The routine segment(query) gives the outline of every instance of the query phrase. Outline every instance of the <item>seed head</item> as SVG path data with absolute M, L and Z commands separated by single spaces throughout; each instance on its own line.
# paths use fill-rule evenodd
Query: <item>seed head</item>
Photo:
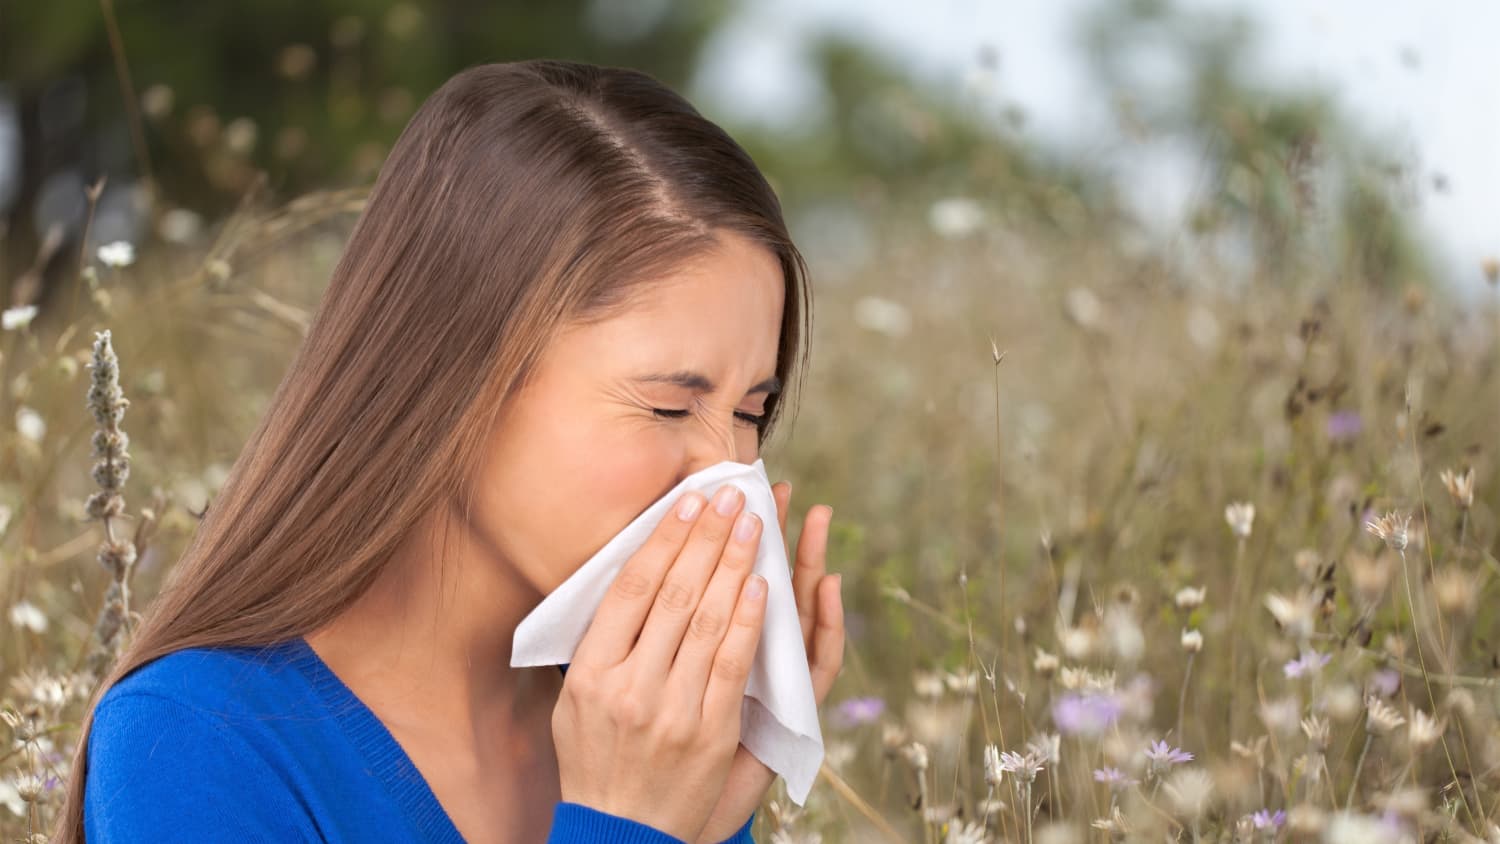
M 1056 673 L 1060 665 L 1060 659 L 1055 655 L 1047 652 L 1038 647 L 1036 656 L 1033 663 L 1033 667 L 1036 672 L 1044 678 L 1049 677 Z
M 1409 535 L 1410 515 L 1401 513 L 1397 511 L 1389 511 L 1385 514 L 1366 522 L 1365 526 L 1368 531 L 1383 541 L 1391 548 L 1402 553 L 1408 545 Z
M 1206 587 L 1184 587 L 1175 594 L 1175 604 L 1179 609 L 1190 612 L 1203 604 L 1206 594 Z
M 1225 510 L 1225 518 L 1235 536 L 1242 540 L 1247 539 L 1251 534 L 1255 513 L 1254 503 L 1249 502 L 1235 502 L 1228 505 Z
M 1184 629 L 1181 634 L 1181 646 L 1184 651 L 1188 653 L 1196 653 L 1202 650 L 1203 642 L 1203 637 L 1200 631 L 1196 629 Z
M 1412 746 L 1419 751 L 1425 749 L 1438 741 L 1442 736 L 1446 728 L 1446 720 L 1439 718 L 1434 718 L 1422 710 L 1414 709 L 1408 728 L 1408 739 Z
M 1473 468 L 1469 467 L 1461 474 L 1456 474 L 1450 469 L 1444 469 L 1440 474 L 1440 479 L 1457 506 L 1461 509 L 1467 510 L 1472 506 L 1474 494 L 1474 479 Z
M 986 745 L 984 749 L 984 763 L 985 781 L 989 785 L 998 787 L 1002 780 L 1004 770 L 1001 766 L 1000 757 L 997 745 L 992 743 Z
M 1383 736 L 1388 735 L 1403 724 L 1406 719 L 1393 707 L 1375 695 L 1368 695 L 1366 699 L 1366 729 L 1375 734 Z

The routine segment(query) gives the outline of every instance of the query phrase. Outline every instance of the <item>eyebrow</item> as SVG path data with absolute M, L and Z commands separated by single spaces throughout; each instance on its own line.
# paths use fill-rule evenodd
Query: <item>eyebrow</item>
M 717 389 L 715 383 L 704 374 L 688 370 L 679 370 L 674 372 L 644 375 L 636 378 L 637 382 L 652 383 L 664 383 L 680 386 L 698 392 L 714 393 Z M 751 387 L 747 393 L 751 394 L 763 392 L 772 395 L 780 393 L 783 387 L 779 377 L 773 376 Z

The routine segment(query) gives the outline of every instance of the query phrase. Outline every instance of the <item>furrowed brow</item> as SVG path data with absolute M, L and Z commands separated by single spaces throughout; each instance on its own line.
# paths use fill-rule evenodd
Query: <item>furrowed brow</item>
M 666 373 L 656 373 L 637 377 L 636 381 L 644 383 L 665 383 L 683 387 L 700 393 L 714 393 L 718 386 L 704 374 L 687 370 Z M 748 394 L 765 393 L 769 395 L 780 393 L 783 387 L 779 377 L 773 376 L 751 387 Z

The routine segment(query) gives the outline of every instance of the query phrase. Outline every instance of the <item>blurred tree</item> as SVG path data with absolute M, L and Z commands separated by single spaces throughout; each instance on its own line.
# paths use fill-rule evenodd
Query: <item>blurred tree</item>
M 147 148 L 132 141 L 131 119 L 107 25 L 114 0 L 58 0 L 7 4 L 0 12 L 0 79 L 6 80 L 19 117 L 20 181 L 4 220 L 8 277 L 14 276 L 52 231 L 48 259 L 77 247 L 87 210 L 82 187 L 108 176 L 105 198 L 133 196 L 129 186 L 143 175 L 154 176 L 151 192 L 214 219 L 233 207 L 264 171 L 272 189 L 283 196 L 369 180 L 421 99 L 457 71 L 472 64 L 544 56 L 643 68 L 672 86 L 686 85 L 705 39 L 734 9 L 732 0 L 686 3 L 573 0 L 545 3 L 481 0 L 354 0 L 199 3 L 186 0 L 124 3 L 113 8 Z M 115 202 L 141 219 L 106 220 L 94 243 L 120 236 L 135 240 L 148 229 L 139 200 Z
M 1316 90 L 1282 90 L 1253 83 L 1250 61 L 1257 31 L 1245 17 L 1220 11 L 1184 10 L 1168 0 L 1131 0 L 1098 6 L 1080 21 L 1081 44 L 1094 79 L 1107 93 L 1123 128 L 1138 140 L 1165 139 L 1181 141 L 1201 155 L 1206 173 L 1192 221 L 1197 233 L 1242 236 L 1257 267 L 1271 277 L 1292 285 L 1303 260 L 1323 260 L 1383 287 L 1430 280 L 1429 263 L 1402 205 L 1405 168 L 1341 114 L 1330 96 Z
M 129 186 L 148 173 L 156 195 L 215 219 L 234 206 L 264 173 L 273 192 L 285 198 L 313 189 L 367 182 L 419 102 L 457 70 L 476 63 L 545 56 L 640 68 L 686 92 L 708 38 L 739 8 L 736 0 L 684 3 L 667 0 L 568 0 L 551 3 L 479 0 L 335 0 L 312 4 L 275 0 L 255 4 L 172 2 L 112 4 L 114 0 L 60 0 L 15 6 L 0 34 L 0 75 L 12 82 L 20 104 L 24 156 L 21 189 L 9 213 L 8 264 L 20 264 L 50 228 L 63 232 L 62 245 L 76 247 L 86 213 L 82 187 L 108 174 L 103 207 L 114 197 L 123 214 L 96 221 L 94 241 L 143 238 L 149 224 Z M 766 130 L 723 122 L 772 176 L 788 207 L 856 194 L 878 202 L 896 199 L 924 208 L 932 197 L 955 193 L 983 197 L 1013 219 L 1076 223 L 1083 198 L 1108 207 L 1105 183 L 1064 162 L 1043 162 L 1009 127 L 979 112 L 956 91 L 931 91 L 899 70 L 900 62 L 856 41 L 830 35 L 812 45 L 812 62 L 830 106 L 814 132 L 791 139 Z M 113 8 L 146 147 L 136 142 L 108 24 Z M 697 103 L 713 119 L 714 103 Z

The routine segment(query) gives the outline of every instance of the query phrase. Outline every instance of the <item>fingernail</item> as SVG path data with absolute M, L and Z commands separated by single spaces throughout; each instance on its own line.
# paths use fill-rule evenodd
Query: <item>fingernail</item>
M 737 541 L 743 543 L 748 542 L 754 534 L 759 518 L 754 512 L 745 512 L 740 515 L 733 530 L 733 538 Z
M 842 587 L 842 572 L 834 575 L 836 583 L 836 591 L 841 595 Z
M 759 598 L 765 593 L 765 580 L 761 576 L 752 574 L 746 587 L 747 596 L 751 598 Z
M 721 515 L 727 516 L 732 514 L 738 505 L 738 498 L 742 494 L 736 486 L 729 484 L 719 489 L 714 498 L 714 508 Z
M 688 493 L 682 498 L 677 507 L 677 514 L 680 519 L 684 521 L 690 521 L 697 515 L 701 508 L 702 502 L 702 497 L 695 493 Z

